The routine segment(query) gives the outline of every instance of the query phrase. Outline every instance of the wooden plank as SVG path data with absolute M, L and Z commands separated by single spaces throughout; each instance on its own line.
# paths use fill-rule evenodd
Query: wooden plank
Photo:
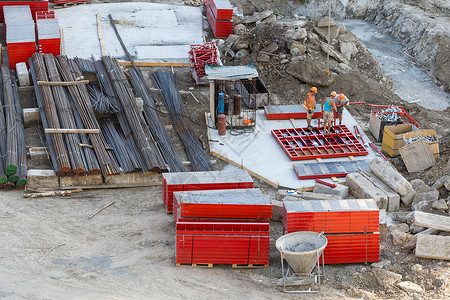
M 76 190 L 80 189 L 84 190 L 97 189 L 107 189 L 128 188 L 149 187 L 156 186 L 160 186 L 163 184 L 161 183 L 140 183 L 136 184 L 116 184 L 106 185 L 86 186 L 79 186 L 61 187 L 62 190 L 71 190 L 76 189 Z
M 349 159 L 352 160 L 357 160 L 352 156 L 348 156 Z
M 414 211 L 414 225 L 416 225 L 428 228 L 432 228 L 437 229 L 443 231 L 450 231 L 450 217 L 418 211 Z
M 291 125 L 292 123 L 293 128 L 296 128 L 296 126 L 294 122 L 294 119 L 290 119 Z
M 98 129 L 74 129 L 56 128 L 46 128 L 45 131 L 45 133 L 85 133 L 89 134 L 100 133 L 100 130 Z
M 434 165 L 436 161 L 430 148 L 427 141 L 425 139 L 421 139 L 414 142 L 399 149 L 400 154 L 404 162 L 409 173 L 415 172 L 419 172 L 428 168 Z
M 423 235 L 418 235 L 417 240 L 415 254 L 416 257 L 438 259 L 450 260 L 450 236 L 427 235 L 421 234 Z
M 62 27 L 60 27 L 60 39 L 61 55 L 65 56 L 66 55 L 65 50 L 64 33 Z
M 210 128 L 208 118 L 207 112 L 205 112 L 205 120 L 207 128 L 207 135 L 209 141 L 211 138 L 210 132 Z M 209 151 L 210 155 L 212 151 L 211 146 L 211 142 L 208 142 Z
M 261 180 L 262 180 L 273 187 L 277 188 L 280 186 L 279 185 L 253 171 L 229 159 L 224 156 L 217 153 L 213 151 L 212 150 L 210 154 L 228 163 L 238 167 L 246 171 L 253 176 Z
M 41 81 L 37 81 L 38 86 L 39 85 L 50 86 L 69 86 L 81 84 L 88 84 L 89 82 L 89 80 L 78 80 L 80 81 L 64 82 L 57 82 Z
M 102 56 L 106 56 L 106 52 L 103 38 L 102 31 L 102 27 L 101 18 L 99 13 L 97 13 L 96 17 L 97 17 L 98 35 L 98 36 L 100 43 Z
M 172 67 L 189 67 L 189 63 L 185 63 L 169 62 L 135 62 L 135 65 L 141 67 L 155 67 L 159 66 Z M 132 66 L 131 62 L 125 62 L 119 61 L 119 65 L 124 66 Z

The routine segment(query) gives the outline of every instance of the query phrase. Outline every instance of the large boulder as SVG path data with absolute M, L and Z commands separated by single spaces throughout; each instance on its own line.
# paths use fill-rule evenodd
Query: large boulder
M 297 29 L 290 29 L 286 30 L 284 34 L 287 39 L 290 39 L 298 41 L 304 40 L 307 36 L 307 32 L 305 28 L 299 28 Z
M 290 64 L 286 71 L 287 73 L 303 82 L 313 85 L 325 86 L 329 86 L 334 82 L 335 76 L 326 72 L 325 67 L 318 61 L 306 60 L 302 60 Z
M 347 42 L 341 41 L 339 44 L 341 54 L 348 60 L 351 60 L 352 56 L 358 53 L 358 50 L 354 42 Z
M 389 288 L 394 286 L 397 283 L 401 281 L 402 277 L 402 275 L 383 269 L 379 268 L 375 268 L 371 270 L 375 276 L 377 281 L 379 285 L 385 288 Z

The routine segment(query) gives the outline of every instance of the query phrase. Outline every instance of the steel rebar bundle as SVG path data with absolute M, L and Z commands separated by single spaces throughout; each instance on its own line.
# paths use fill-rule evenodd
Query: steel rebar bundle
M 67 88 L 83 124 L 85 129 L 100 129 L 100 127 L 94 113 L 89 100 L 89 96 L 86 87 L 83 83 L 78 85 L 69 85 Z M 104 139 L 101 134 L 90 134 L 88 135 L 93 147 L 101 169 L 103 174 L 108 175 L 121 173 L 118 165 L 112 154 L 108 153 L 106 149 L 106 144 Z M 57 65 L 62 77 L 66 81 L 75 81 L 81 76 L 81 72 L 78 68 L 77 64 L 72 60 L 68 60 L 65 57 L 57 56 Z M 92 155 L 91 155 L 86 157 L 94 159 Z
M 43 55 L 39 53 L 34 53 L 30 61 L 30 66 L 32 63 L 36 76 L 35 89 L 40 87 L 40 92 L 42 96 L 42 103 L 39 108 L 44 110 L 46 118 L 47 126 L 43 124 L 45 128 L 61 128 L 51 88 L 47 85 L 37 85 L 37 81 L 48 81 Z M 57 163 L 57 167 L 56 171 L 57 175 L 63 175 L 71 170 L 68 154 L 66 149 L 62 133 L 54 133 L 50 135 L 53 145 Z
M 129 69 L 130 81 L 137 95 L 144 100 L 144 116 L 151 132 L 163 157 L 169 166 L 171 172 L 184 172 L 185 168 L 167 131 L 163 122 L 155 109 L 154 102 L 154 97 L 152 93 L 148 88 L 147 84 L 143 81 L 141 76 L 133 69 Z
M 5 158 L 4 160 L 6 175 L 10 176 L 17 172 L 18 164 L 18 145 L 17 141 L 18 137 L 18 127 L 16 122 L 17 118 L 17 112 L 15 108 L 12 81 L 9 68 L 8 54 L 5 49 L 2 53 L 2 57 L 1 72 L 3 84 L 4 108 L 6 127 L 6 145 Z M 9 181 L 14 182 L 18 179 L 15 175 L 8 179 Z
M 16 186 L 24 186 L 27 182 L 27 158 L 25 138 L 23 122 L 23 114 L 21 106 L 18 92 L 17 79 L 15 72 L 11 70 L 11 75 L 13 90 L 14 101 L 16 112 L 17 120 L 16 120 L 18 136 L 18 167 L 17 180 L 12 180 L 16 182 Z
M 174 127 L 181 139 L 194 171 L 206 171 L 213 170 L 211 163 L 207 157 L 199 141 L 195 135 L 181 97 L 178 91 L 178 87 L 173 73 L 167 71 L 159 70 L 153 74 L 153 78 L 161 93 L 165 104 L 168 109 L 172 119 Z
M 74 129 L 77 128 L 68 98 L 64 86 L 56 85 L 51 87 L 54 101 L 62 128 Z M 86 170 L 86 166 L 84 165 L 83 154 L 80 145 L 80 139 L 77 133 L 68 133 L 63 136 L 66 143 L 66 147 L 73 172 L 76 174 L 83 174 Z M 47 53 L 43 55 L 50 83 L 51 82 L 62 82 L 61 78 L 57 69 L 55 59 L 52 54 Z
M 163 169 L 166 169 L 166 165 L 162 156 L 155 144 L 156 144 L 147 127 L 142 115 L 138 110 L 134 95 L 132 89 L 127 80 L 117 60 L 110 57 L 104 56 L 102 60 L 117 97 L 122 105 L 123 111 L 126 117 L 137 152 L 141 157 L 142 164 L 141 167 L 143 173 L 152 172 L 159 172 Z

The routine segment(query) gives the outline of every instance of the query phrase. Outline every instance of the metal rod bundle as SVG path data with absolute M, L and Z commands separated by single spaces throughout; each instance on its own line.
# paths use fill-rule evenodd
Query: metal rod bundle
M 210 161 L 203 150 L 201 145 L 194 133 L 194 131 L 190 123 L 189 117 L 182 101 L 175 78 L 171 72 L 159 70 L 153 74 L 153 78 L 161 92 L 165 104 L 169 111 L 175 128 L 181 139 L 194 171 L 208 171 L 213 170 L 213 168 Z
M 18 146 L 17 142 L 18 136 L 18 130 L 16 121 L 17 119 L 17 112 L 15 108 L 12 84 L 12 80 L 10 74 L 8 56 L 6 50 L 2 52 L 2 59 L 1 72 L 3 84 L 4 105 L 4 109 L 6 125 L 6 143 L 5 160 L 4 160 L 6 175 L 13 175 L 17 172 L 18 160 Z M 17 180 L 16 176 L 12 176 L 8 181 L 14 182 Z
M 122 105 L 123 110 L 126 116 L 136 148 L 141 157 L 143 163 L 141 167 L 143 173 L 152 172 L 159 172 L 163 169 L 166 169 L 165 162 L 156 146 L 152 136 L 151 135 L 143 118 L 142 114 L 139 113 L 133 92 L 117 60 L 110 57 L 105 56 L 102 60 L 108 74 L 116 95 Z
M 136 70 L 133 69 L 129 70 L 130 81 L 137 95 L 144 100 L 144 116 L 151 132 L 163 157 L 169 166 L 171 172 L 184 172 L 185 168 L 167 131 L 164 124 L 156 110 L 154 104 L 154 97 L 151 91 Z
M 56 85 L 51 87 L 54 102 L 56 107 L 60 122 L 62 128 L 77 128 L 65 88 L 61 86 Z M 85 172 L 86 168 L 84 164 L 83 153 L 80 146 L 79 146 L 81 142 L 77 132 L 70 134 L 65 134 L 64 139 L 66 143 L 66 147 L 73 172 L 76 174 L 81 174 Z M 51 53 L 44 54 L 44 59 L 50 83 L 51 82 L 60 82 L 62 81 L 56 66 L 55 59 Z
M 3 81 L 1 75 L 0 77 L 0 184 L 3 184 L 7 182 L 7 176 L 5 172 L 4 161 L 4 157 L 6 150 L 6 124 L 4 112 L 3 107 L 4 107 L 3 94 Z
M 35 89 L 39 89 L 42 96 L 42 105 L 39 104 L 39 108 L 44 110 L 46 118 L 46 126 L 43 122 L 44 128 L 61 128 L 56 107 L 51 89 L 51 87 L 47 85 L 37 85 L 37 81 L 48 81 L 44 60 L 42 54 L 38 53 L 34 53 L 32 57 L 29 61 L 31 66 L 32 64 L 36 76 L 35 84 Z M 50 136 L 53 145 L 56 158 L 57 166 L 55 170 L 58 175 L 63 175 L 71 170 L 68 154 L 66 149 L 63 137 L 61 133 L 55 133 Z M 48 142 L 48 135 L 47 140 Z

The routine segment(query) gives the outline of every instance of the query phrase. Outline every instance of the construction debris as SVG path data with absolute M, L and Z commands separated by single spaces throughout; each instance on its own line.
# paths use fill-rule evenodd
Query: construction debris
M 446 231 L 450 232 L 450 217 L 427 213 L 419 211 L 415 211 L 414 214 L 414 224 L 420 226 L 428 228 L 432 228 L 437 229 L 442 231 Z
M 422 234 L 417 237 L 417 240 L 415 252 L 416 257 L 436 259 L 450 260 L 450 236 L 426 235 Z

